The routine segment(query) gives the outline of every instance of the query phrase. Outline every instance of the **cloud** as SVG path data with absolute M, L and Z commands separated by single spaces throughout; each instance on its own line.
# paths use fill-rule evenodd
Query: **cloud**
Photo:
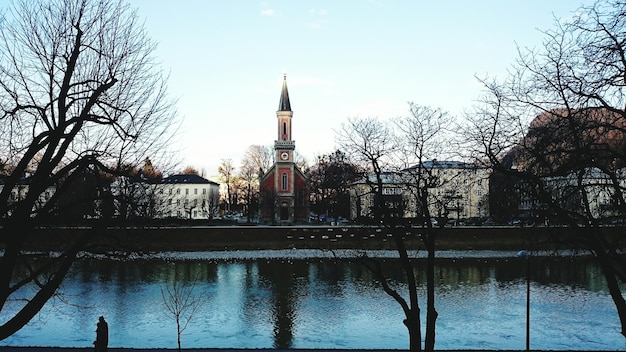
M 261 16 L 271 17 L 276 15 L 276 11 L 273 9 L 265 9 L 261 10 Z

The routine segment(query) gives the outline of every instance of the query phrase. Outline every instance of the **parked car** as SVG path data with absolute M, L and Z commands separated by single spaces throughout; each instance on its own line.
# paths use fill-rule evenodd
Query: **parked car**
M 482 224 L 482 225 L 487 226 L 494 226 L 498 224 L 491 218 L 487 218 Z

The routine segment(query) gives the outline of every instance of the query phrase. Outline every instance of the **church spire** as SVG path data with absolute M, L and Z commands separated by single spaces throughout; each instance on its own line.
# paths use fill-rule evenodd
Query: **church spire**
M 279 104 L 279 108 L 278 111 L 291 111 L 290 103 L 289 98 L 287 87 L 286 78 L 286 74 L 284 74 L 284 78 L 281 95 Z

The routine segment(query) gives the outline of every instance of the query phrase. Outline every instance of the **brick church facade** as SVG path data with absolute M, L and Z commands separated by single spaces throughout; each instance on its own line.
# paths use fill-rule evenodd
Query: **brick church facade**
M 294 160 L 295 142 L 292 137 L 292 121 L 293 115 L 290 104 L 285 74 L 277 114 L 277 138 L 274 143 L 275 161 L 273 166 L 260 177 L 260 222 L 280 224 L 290 224 L 308 222 L 308 201 L 306 177 L 296 165 Z

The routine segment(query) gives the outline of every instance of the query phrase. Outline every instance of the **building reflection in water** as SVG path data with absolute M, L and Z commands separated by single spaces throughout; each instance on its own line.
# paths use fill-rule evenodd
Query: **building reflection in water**
M 6 345 L 23 346 L 31 345 L 77 347 L 89 346 L 93 340 L 92 327 L 100 314 L 108 318 L 111 338 L 110 346 L 133 348 L 166 348 L 175 346 L 176 332 L 174 323 L 164 310 L 160 289 L 169 281 L 196 282 L 196 289 L 207 296 L 206 305 L 199 311 L 182 337 L 183 345 L 189 348 L 266 348 L 285 349 L 308 348 L 369 348 L 406 349 L 408 341 L 400 307 L 383 292 L 368 270 L 355 259 L 243 259 L 239 260 L 195 259 L 154 259 L 127 261 L 101 260 L 92 259 L 80 261 L 72 269 L 62 289 L 70 305 L 54 302 L 43 309 L 39 318 L 19 333 L 3 341 Z M 438 275 L 436 297 L 439 314 L 437 335 L 438 349 L 466 349 L 484 345 L 486 349 L 521 350 L 524 345 L 524 309 L 525 269 L 516 258 L 443 258 L 437 260 L 436 271 Z M 539 304 L 532 306 L 533 335 L 541 345 L 532 347 L 549 350 L 574 348 L 569 339 L 558 337 L 586 334 L 575 341 L 590 341 L 586 349 L 597 349 L 607 343 L 626 349 L 618 332 L 613 341 L 609 331 L 618 331 L 619 324 L 599 270 L 590 260 L 578 258 L 547 258 L 534 258 L 532 291 Z M 403 293 L 405 283 L 397 260 L 386 259 L 383 264 L 392 285 Z M 415 260 L 417 280 L 423 290 L 425 283 L 423 261 Z M 568 324 L 549 323 L 562 320 Z

